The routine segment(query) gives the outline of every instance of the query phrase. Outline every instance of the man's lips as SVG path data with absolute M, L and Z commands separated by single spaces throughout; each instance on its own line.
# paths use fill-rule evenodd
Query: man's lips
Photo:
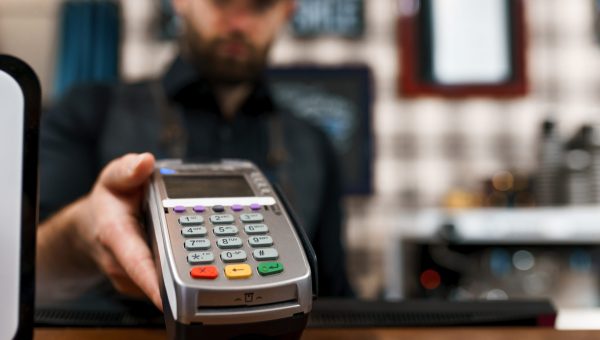
M 250 50 L 246 44 L 239 42 L 225 42 L 220 44 L 219 44 L 217 48 L 217 52 L 222 56 L 236 59 L 247 59 Z

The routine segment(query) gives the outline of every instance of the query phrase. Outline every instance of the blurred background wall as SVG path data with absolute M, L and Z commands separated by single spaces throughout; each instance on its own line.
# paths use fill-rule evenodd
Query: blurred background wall
M 375 195 L 378 206 L 390 204 L 395 207 L 399 205 L 437 206 L 450 188 L 473 185 L 473 178 L 485 178 L 497 171 L 515 168 L 526 171 L 536 167 L 536 146 L 542 120 L 548 116 L 558 119 L 560 133 L 566 136 L 571 135 L 584 123 L 596 122 L 599 112 L 597 92 L 600 88 L 600 47 L 594 33 L 592 0 L 526 0 L 528 34 L 527 58 L 531 92 L 526 97 L 512 100 L 482 99 L 447 100 L 438 98 L 404 99 L 397 95 L 398 59 L 399 49 L 396 30 L 399 9 L 397 1 L 387 0 L 366 1 L 366 35 L 356 40 L 331 37 L 301 40 L 287 34 L 282 35 L 272 54 L 274 64 L 307 63 L 334 65 L 349 63 L 366 63 L 371 67 L 375 79 L 374 130 L 376 138 L 374 170 Z M 21 56 L 33 65 L 42 80 L 48 103 L 56 58 L 58 13 L 59 0 L 3 0 L 0 4 L 0 51 Z M 156 3 L 148 0 L 121 0 L 123 6 L 124 28 L 121 69 L 124 79 L 134 80 L 160 73 L 176 51 L 175 42 L 157 40 L 150 26 L 156 14 Z
M 594 8 L 592 0 L 525 0 L 528 75 L 531 91 L 525 96 L 514 99 L 470 98 L 451 100 L 433 97 L 410 99 L 398 95 L 397 82 L 399 74 L 399 45 L 396 33 L 400 2 L 392 0 L 365 0 L 365 35 L 358 39 L 327 37 L 312 39 L 297 39 L 287 31 L 281 36 L 272 53 L 273 64 L 315 63 L 322 65 L 337 65 L 351 63 L 366 63 L 373 72 L 375 98 L 372 117 L 374 140 L 373 195 L 347 197 L 347 239 L 351 252 L 352 269 L 367 272 L 356 278 L 361 296 L 372 297 L 380 293 L 385 273 L 383 247 L 403 216 L 422 209 L 442 207 L 451 191 L 477 192 L 485 180 L 502 171 L 514 171 L 528 175 L 537 171 L 542 121 L 549 118 L 556 122 L 559 136 L 565 140 L 572 137 L 582 125 L 600 123 L 600 46 L 594 31 Z M 56 57 L 59 0 L 1 0 L 0 5 L 0 52 L 20 56 L 31 64 L 41 77 L 45 103 L 50 105 Z M 123 17 L 123 41 L 120 66 L 123 78 L 131 81 L 159 74 L 176 52 L 175 42 L 159 40 L 151 27 L 156 18 L 157 2 L 146 0 L 121 0 Z

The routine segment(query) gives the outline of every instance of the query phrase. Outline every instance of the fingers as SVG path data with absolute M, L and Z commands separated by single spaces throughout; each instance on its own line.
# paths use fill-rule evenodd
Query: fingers
M 141 154 L 128 154 L 109 163 L 102 172 L 96 185 L 97 190 L 93 190 L 89 200 L 93 206 L 103 207 L 99 213 L 92 239 L 98 241 L 99 251 L 102 255 L 95 257 L 118 291 L 132 295 L 138 295 L 140 290 L 151 299 L 154 304 L 162 310 L 162 306 L 159 289 L 158 277 L 151 252 L 143 238 L 136 218 L 138 211 L 141 188 L 151 175 L 154 169 L 154 157 L 149 153 Z
M 109 227 L 105 228 L 101 240 L 102 244 L 109 249 L 119 264 L 130 278 L 152 301 L 158 308 L 162 310 L 162 305 L 159 288 L 158 277 L 152 255 L 150 250 L 142 237 L 138 227 L 137 222 L 133 217 L 126 221 L 122 221 L 121 223 L 113 224 Z
M 146 297 L 146 294 L 140 289 L 138 285 L 134 283 L 124 269 L 110 253 L 106 252 L 101 261 L 100 259 L 101 266 L 111 282 L 118 292 L 131 296 L 138 298 Z
M 141 154 L 128 154 L 110 162 L 101 173 L 99 183 L 103 185 L 110 190 L 124 193 L 134 191 L 144 184 L 153 172 L 155 159 L 151 153 L 143 153 Z

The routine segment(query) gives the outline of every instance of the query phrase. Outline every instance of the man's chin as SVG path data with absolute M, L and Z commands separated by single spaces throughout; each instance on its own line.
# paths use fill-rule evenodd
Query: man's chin
M 231 85 L 235 85 L 245 83 L 253 82 L 257 80 L 262 72 L 264 68 L 255 67 L 257 68 L 251 68 L 245 67 L 241 68 L 230 65 L 227 66 L 223 65 L 224 66 L 214 67 L 210 70 L 207 70 L 209 76 L 213 82 L 222 84 Z
M 248 84 L 256 82 L 257 78 L 258 77 L 249 77 L 229 76 L 231 77 L 226 77 L 212 78 L 212 82 L 216 85 L 229 86 L 235 86 L 244 84 Z

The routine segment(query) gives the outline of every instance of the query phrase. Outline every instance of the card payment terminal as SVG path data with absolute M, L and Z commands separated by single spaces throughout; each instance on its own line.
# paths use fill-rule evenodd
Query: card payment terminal
M 149 231 L 159 275 L 167 331 L 171 339 L 193 339 L 267 338 L 288 339 L 299 338 L 306 324 L 316 290 L 316 258 L 305 234 L 298 224 L 285 200 L 269 183 L 265 176 L 252 163 L 243 161 L 222 161 L 218 163 L 188 164 L 178 160 L 157 161 L 147 196 Z

